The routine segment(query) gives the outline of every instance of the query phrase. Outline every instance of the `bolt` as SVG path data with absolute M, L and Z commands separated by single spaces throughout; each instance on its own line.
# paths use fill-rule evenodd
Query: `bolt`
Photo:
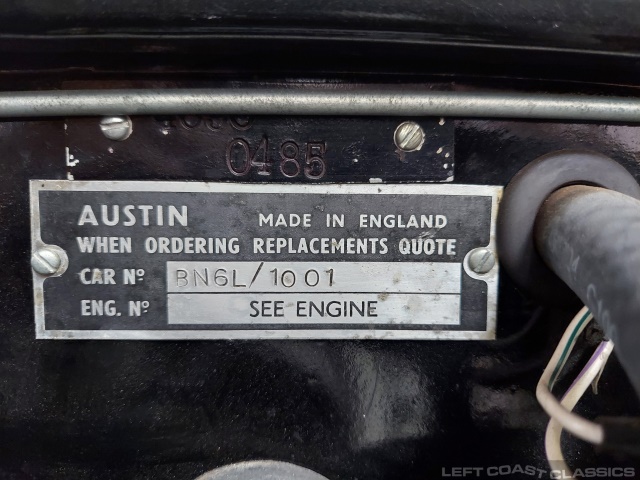
M 62 259 L 59 253 L 51 248 L 43 247 L 34 252 L 31 258 L 31 265 L 34 271 L 42 275 L 53 275 L 58 271 L 62 264 Z
M 473 249 L 468 258 L 468 264 L 470 269 L 477 274 L 485 274 L 492 270 L 495 264 L 495 255 L 490 249 L 484 247 Z
M 111 116 L 109 117 L 103 117 L 100 122 L 100 128 L 105 137 L 111 140 L 120 141 L 126 140 L 132 134 L 132 120 L 127 116 Z
M 425 134 L 423 129 L 416 122 L 408 121 L 400 124 L 396 129 L 394 133 L 394 141 L 396 146 L 401 150 L 406 152 L 410 152 L 418 150 L 422 147 L 425 139 Z

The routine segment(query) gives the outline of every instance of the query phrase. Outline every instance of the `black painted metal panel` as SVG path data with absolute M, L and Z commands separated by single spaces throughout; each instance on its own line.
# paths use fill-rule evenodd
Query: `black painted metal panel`
M 2 206 L 0 213 L 0 261 L 5 272 L 0 277 L 0 300 L 3 310 L 0 332 L 0 471 L 2 478 L 189 479 L 213 467 L 245 459 L 268 458 L 289 461 L 314 469 L 331 479 L 437 478 L 448 467 L 518 464 L 547 468 L 542 444 L 546 418 L 534 399 L 534 388 L 541 371 L 571 312 L 542 312 L 527 324 L 534 308 L 502 277 L 498 324 L 500 340 L 494 343 L 341 341 L 213 342 L 165 342 L 35 341 L 34 336 L 29 258 L 28 178 L 67 178 L 63 120 L 0 123 Z M 506 184 L 518 169 L 541 154 L 567 147 L 591 148 L 608 154 L 638 176 L 639 127 L 633 126 L 478 120 L 456 120 L 455 183 Z M 584 414 L 639 414 L 638 403 L 622 370 L 613 358 L 602 379 L 598 396 L 588 396 L 578 409 Z M 191 165 L 132 159 L 128 166 L 142 178 L 174 178 Z M 591 447 L 572 441 L 565 449 L 572 466 L 618 465 L 621 460 L 595 455 Z M 94 119 L 86 119 L 87 125 L 95 122 L 95 137 L 86 139 L 82 157 L 103 156 L 106 146 Z M 108 169 L 102 160 L 88 176 L 131 178 L 131 169 Z M 592 334 L 569 367 L 574 373 L 597 340 Z M 126 145 L 113 143 L 114 151 Z

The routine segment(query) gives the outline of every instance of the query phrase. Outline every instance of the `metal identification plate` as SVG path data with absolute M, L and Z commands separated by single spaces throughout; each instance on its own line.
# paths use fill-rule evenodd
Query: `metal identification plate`
M 498 270 L 494 255 L 494 228 L 501 187 L 464 185 L 386 185 L 380 184 L 304 185 L 129 181 L 35 181 L 31 181 L 32 258 L 37 339 L 356 339 L 493 339 L 495 334 Z

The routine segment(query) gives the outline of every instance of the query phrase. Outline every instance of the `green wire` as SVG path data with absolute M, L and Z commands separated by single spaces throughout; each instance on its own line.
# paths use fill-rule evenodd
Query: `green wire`
M 549 385 L 549 390 L 551 390 L 562 367 L 564 365 L 565 359 L 572 347 L 575 342 L 576 338 L 582 327 L 582 326 L 587 320 L 591 314 L 591 313 L 588 309 L 576 326 L 569 339 L 569 341 L 565 346 L 559 360 L 554 369 L 550 378 Z

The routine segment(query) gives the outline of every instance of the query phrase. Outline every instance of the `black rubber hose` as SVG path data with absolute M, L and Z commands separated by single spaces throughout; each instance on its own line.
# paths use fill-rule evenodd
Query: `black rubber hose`
M 640 201 L 620 193 L 601 188 L 582 186 L 569 186 L 561 189 L 552 194 L 543 205 L 536 219 L 535 238 L 538 251 L 546 263 L 578 296 L 589 308 L 607 336 L 614 342 L 614 350 L 636 391 L 640 396 Z

